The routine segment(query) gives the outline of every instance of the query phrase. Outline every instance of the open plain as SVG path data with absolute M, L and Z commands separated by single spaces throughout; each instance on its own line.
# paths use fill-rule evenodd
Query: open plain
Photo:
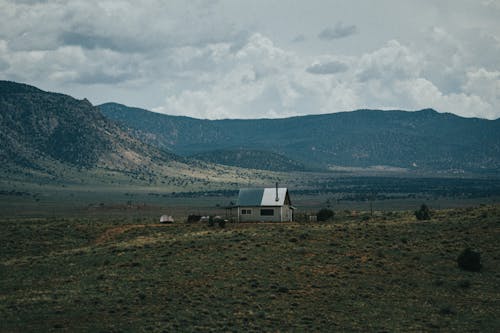
M 54 216 L 2 218 L 0 222 L 0 277 L 0 332 L 81 331 L 110 332 L 144 331 L 163 332 L 180 331 L 257 331 L 433 331 L 494 332 L 500 329 L 498 314 L 500 307 L 500 205 L 482 205 L 469 208 L 434 210 L 430 221 L 417 221 L 412 211 L 375 211 L 373 215 L 365 211 L 338 210 L 333 221 L 318 223 L 228 223 L 225 228 L 198 223 L 158 224 L 157 219 L 145 214 L 132 216 L 128 212 L 71 217 Z M 467 246 L 481 252 L 482 268 L 480 272 L 465 272 L 457 267 L 457 257 Z

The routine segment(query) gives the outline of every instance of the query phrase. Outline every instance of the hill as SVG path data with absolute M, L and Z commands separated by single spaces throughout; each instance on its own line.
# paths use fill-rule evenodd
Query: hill
M 144 332 L 192 332 L 196 331 L 273 332 L 498 332 L 500 328 L 498 309 L 500 276 L 499 205 L 485 205 L 465 209 L 433 210 L 432 221 L 418 222 L 412 212 L 374 212 L 337 212 L 334 222 L 320 223 L 240 224 L 228 223 L 224 229 L 200 223 L 155 224 L 156 218 L 131 217 L 129 212 L 113 217 L 41 218 L 33 219 L 0 217 L 2 321 L 2 332 Z M 457 266 L 456 259 L 467 245 L 481 253 L 481 273 L 463 271 Z
M 500 168 L 500 120 L 469 119 L 450 114 L 443 114 L 430 109 L 413 112 L 399 111 L 364 110 L 278 119 L 232 120 L 204 120 L 185 117 L 165 115 L 113 103 L 99 105 L 104 115 L 131 128 L 136 136 L 158 147 L 168 149 L 178 154 L 189 155 L 225 150 L 264 150 L 281 155 L 304 164 L 327 168 L 338 166 L 354 167 L 389 166 L 408 169 L 459 172 L 465 171 L 484 172 L 497 172 Z
M 176 156 L 146 145 L 124 131 L 113 122 L 108 119 L 86 99 L 78 100 L 66 95 L 55 93 L 45 92 L 34 87 L 7 81 L 0 81 L 0 129 L 2 145 L 0 149 L 0 155 L 7 163 L 38 169 L 43 168 L 43 164 L 51 160 L 79 168 L 105 167 L 117 169 L 128 169 L 145 165 L 150 163 L 157 159 L 164 161 L 177 160 Z
M 4 161 L 11 164 L 34 168 L 39 168 L 41 161 L 45 158 L 53 159 L 82 167 L 96 165 L 102 153 L 110 149 L 110 141 L 101 129 L 109 123 L 87 100 L 80 101 L 64 95 L 44 92 L 34 87 L 10 82 L 0 81 L 0 139 L 2 143 L 0 150 L 0 155 Z
M 166 189 L 189 189 L 188 185 L 198 189 L 208 186 L 217 187 L 214 183 L 222 184 L 232 182 L 237 178 L 246 178 L 241 173 L 236 175 L 237 170 L 187 159 L 150 145 L 140 140 L 133 132 L 126 129 L 106 117 L 86 99 L 78 100 L 66 95 L 43 91 L 35 87 L 8 81 L 0 81 L 0 158 L 2 162 L 0 178 L 3 182 L 14 180 L 25 182 L 69 184 L 74 183 L 82 184 L 103 183 L 115 184 L 119 182 L 126 184 L 143 184 L 161 186 Z
M 217 150 L 193 155 L 192 157 L 198 160 L 219 164 L 244 168 L 277 171 L 305 171 L 309 170 L 304 164 L 293 160 L 282 155 L 267 151 L 240 149 L 234 150 Z

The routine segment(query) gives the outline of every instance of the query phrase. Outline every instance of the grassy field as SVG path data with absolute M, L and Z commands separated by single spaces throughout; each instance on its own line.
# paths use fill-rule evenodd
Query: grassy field
M 179 190 L 162 184 L 86 183 L 38 183 L 15 181 L 0 178 L 0 216 L 19 217 L 90 217 L 129 216 L 141 218 L 146 217 L 156 218 L 163 214 L 173 215 L 176 219 L 185 219 L 188 214 L 221 214 L 225 212 L 220 208 L 236 202 L 238 189 L 242 187 L 263 185 L 255 183 L 237 183 L 201 188 L 191 184 Z M 288 179 L 276 178 L 270 179 L 264 186 L 274 186 L 275 182 L 289 188 L 293 204 L 301 212 L 312 213 L 324 207 L 340 210 L 360 211 L 373 209 L 382 211 L 413 210 L 424 202 L 434 209 L 467 207 L 484 203 L 489 204 L 500 202 L 500 178 L 466 178 L 370 177 L 343 177 L 333 174 L 323 174 L 304 173 L 292 175 L 287 175 Z
M 365 212 L 337 212 L 334 222 L 307 224 L 228 224 L 224 229 L 203 224 L 185 224 L 161 225 L 146 215 L 103 215 L 72 218 L 56 217 L 29 218 L 20 216 L 0 219 L 0 319 L 0 332 L 81 331 L 108 332 L 151 331 L 156 332 L 231 331 L 430 331 L 499 332 L 500 325 L 500 205 L 483 205 L 469 208 L 434 211 L 433 220 L 420 222 L 409 212 L 376 212 L 372 218 Z M 483 268 L 480 272 L 465 272 L 457 267 L 456 258 L 468 246 L 481 251 Z

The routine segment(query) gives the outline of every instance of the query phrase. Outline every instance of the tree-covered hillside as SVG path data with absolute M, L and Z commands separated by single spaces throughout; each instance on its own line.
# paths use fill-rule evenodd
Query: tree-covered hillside
M 178 154 L 188 155 L 204 153 L 216 150 L 257 150 L 273 152 L 308 165 L 321 167 L 338 166 L 361 167 L 384 165 L 418 170 L 457 171 L 463 170 L 479 172 L 486 171 L 498 171 L 500 167 L 500 120 L 469 119 L 450 114 L 443 114 L 430 109 L 413 112 L 397 111 L 363 110 L 330 114 L 305 116 L 281 119 L 231 120 L 203 120 L 184 117 L 164 115 L 109 102 L 99 107 L 107 117 L 118 121 L 134 130 L 136 135 L 159 147 L 169 149 Z
M 276 171 L 304 171 L 309 170 L 304 164 L 293 160 L 282 155 L 266 151 L 239 149 L 234 150 L 216 150 L 197 154 L 191 157 L 196 159 L 208 162 L 245 168 Z

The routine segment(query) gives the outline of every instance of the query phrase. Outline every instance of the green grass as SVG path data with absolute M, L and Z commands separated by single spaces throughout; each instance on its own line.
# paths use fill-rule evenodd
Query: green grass
M 335 222 L 318 224 L 229 224 L 223 229 L 197 224 L 158 225 L 150 218 L 129 217 L 49 218 L 30 219 L 20 217 L 0 220 L 0 261 L 0 331 L 5 332 L 80 331 L 126 332 L 131 331 L 434 331 L 500 331 L 498 312 L 500 308 L 500 205 L 437 211 L 431 221 L 417 222 L 411 212 L 377 213 L 369 220 L 363 212 L 355 216 L 338 213 Z M 483 269 L 479 274 L 462 271 L 456 265 L 457 255 L 469 245 L 482 253 Z

